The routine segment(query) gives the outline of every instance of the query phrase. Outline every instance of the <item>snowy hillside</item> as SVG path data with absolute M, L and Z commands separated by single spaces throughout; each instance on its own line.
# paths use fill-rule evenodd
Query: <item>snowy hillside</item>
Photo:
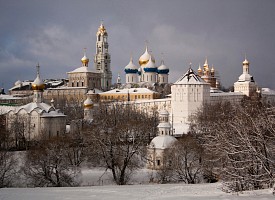
M 138 185 L 116 186 L 112 185 L 106 186 L 79 187 L 69 188 L 6 188 L 0 189 L 0 199 L 3 200 L 64 200 L 114 200 L 135 200 L 139 199 L 146 200 L 152 200 L 156 199 L 161 200 L 167 199 L 180 200 L 192 200 L 203 199 L 210 200 L 227 199 L 234 200 L 239 199 L 243 200 L 260 199 L 275 199 L 270 190 L 265 190 L 248 192 L 241 194 L 230 194 L 222 192 L 220 183 L 216 183 L 214 184 L 204 184 L 190 185 L 184 184 L 142 185 Z

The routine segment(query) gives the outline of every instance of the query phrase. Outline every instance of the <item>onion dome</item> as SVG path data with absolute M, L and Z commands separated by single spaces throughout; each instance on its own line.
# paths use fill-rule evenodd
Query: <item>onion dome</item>
M 84 48 L 84 55 L 81 60 L 82 64 L 84 65 L 82 66 L 88 66 L 89 60 L 86 56 L 86 48 Z
M 243 65 L 249 65 L 249 61 L 245 58 L 244 62 L 243 60 Z
M 85 107 L 83 108 L 93 108 L 93 102 L 88 96 L 87 98 L 84 102 L 83 106 Z
M 141 75 L 141 68 L 138 68 L 138 75 Z
M 207 57 L 205 61 L 204 67 L 208 67 L 208 62 Z
M 154 138 L 153 139 L 150 144 L 151 149 L 152 148 L 161 149 L 166 149 L 171 147 L 171 146 L 177 142 L 177 139 L 172 136 L 168 135 L 160 135 L 162 136 L 158 136 Z
M 150 55 L 149 62 L 148 60 L 147 64 L 144 65 L 144 71 L 147 72 L 157 72 L 157 66 L 156 68 L 155 64 L 152 59 Z
M 164 66 L 164 62 L 162 59 L 161 64 L 158 68 L 157 70 L 158 74 L 168 74 L 169 73 L 169 69 L 165 64 Z
M 155 63 L 155 61 L 154 57 L 150 54 L 149 54 L 147 46 L 146 47 L 144 54 L 140 56 L 139 61 L 139 65 L 142 66 L 148 63 L 151 56 L 152 61 Z
M 21 85 L 22 83 L 22 81 L 18 80 L 17 80 L 14 85 L 17 86 L 17 85 Z
M 37 76 L 33 83 L 32 84 L 32 89 L 35 90 L 41 90 L 45 89 L 45 85 L 43 81 L 41 80 L 39 70 L 39 66 L 40 68 L 39 64 L 36 66 L 37 70 Z
M 215 71 L 214 66 L 212 66 L 211 71 L 213 74 Z
M 133 74 L 137 73 L 138 71 L 138 67 L 133 64 L 133 61 L 132 56 L 129 63 L 125 68 L 125 70 L 124 70 L 126 74 L 132 73 Z
M 200 64 L 199 65 L 198 71 L 199 73 L 202 72 L 202 70 Z
M 97 34 L 97 35 L 101 34 L 102 35 L 107 35 L 107 32 L 103 24 L 103 22 L 101 22 L 101 24 L 98 29 Z

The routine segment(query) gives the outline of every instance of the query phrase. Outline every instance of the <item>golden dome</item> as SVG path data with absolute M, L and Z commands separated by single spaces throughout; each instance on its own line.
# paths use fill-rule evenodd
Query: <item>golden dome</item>
M 202 72 L 201 66 L 199 64 L 198 72 Z
M 93 108 L 93 101 L 88 97 L 84 102 L 83 106 L 85 107 L 83 108 Z
M 152 62 L 155 63 L 155 59 L 154 58 L 148 51 L 147 45 L 146 48 L 144 54 L 140 56 L 139 61 L 139 65 L 141 66 L 145 65 L 149 62 L 150 56 L 151 58 Z
M 87 64 L 89 61 L 89 60 L 86 56 L 85 54 L 81 60 L 81 61 L 83 64 Z
M 107 36 L 107 32 L 102 22 L 101 23 L 101 24 L 98 29 L 97 34 L 97 35 L 102 34 L 104 35 L 105 33 Z
M 211 71 L 211 72 L 215 72 L 214 66 L 212 66 Z
M 84 65 L 82 66 L 88 66 L 89 60 L 86 56 L 86 48 L 84 48 L 84 55 L 81 60 L 82 64 Z
M 249 65 L 249 61 L 245 58 L 244 62 L 243 60 L 243 65 Z
M 43 90 L 45 89 L 45 85 L 43 81 L 40 79 L 39 68 L 40 67 L 39 64 L 35 67 L 37 67 L 37 76 L 33 83 L 32 82 L 32 86 L 31 84 L 33 90 Z

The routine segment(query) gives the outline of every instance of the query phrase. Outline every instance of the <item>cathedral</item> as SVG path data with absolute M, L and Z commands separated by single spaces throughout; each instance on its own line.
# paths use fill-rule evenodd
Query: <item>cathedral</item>
M 168 82 L 169 68 L 165 65 L 163 59 L 162 60 L 160 66 L 156 66 L 155 61 L 156 63 L 155 59 L 152 54 L 148 52 L 148 48 L 146 44 L 145 52 L 140 56 L 139 60 L 139 64 L 140 68 L 135 65 L 134 65 L 132 57 L 131 58 L 129 63 L 125 68 L 124 70 L 126 75 L 126 84 L 137 84 L 141 85 L 146 83 L 152 85 L 156 83 L 163 84 L 169 83 Z

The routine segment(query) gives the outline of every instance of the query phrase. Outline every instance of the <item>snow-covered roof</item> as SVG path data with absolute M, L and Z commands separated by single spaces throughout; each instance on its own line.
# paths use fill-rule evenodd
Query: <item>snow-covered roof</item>
M 103 92 L 103 91 L 100 90 L 96 88 L 92 89 L 94 90 L 90 90 L 86 93 L 89 94 L 99 94 Z
M 20 111 L 22 109 L 23 109 L 28 113 L 32 112 L 33 110 L 37 110 L 38 113 L 47 112 L 47 113 L 55 109 L 49 105 L 45 103 L 37 103 L 33 102 L 19 107 L 16 107 L 15 112 L 16 113 Z
M 20 88 L 26 86 L 30 86 L 31 85 L 33 81 L 32 81 L 26 80 L 28 81 L 22 81 L 21 84 L 14 85 L 13 87 L 9 89 L 11 91 L 15 89 Z
M 190 125 L 186 123 L 173 123 L 173 135 L 178 136 L 182 136 L 180 135 L 187 134 L 189 131 L 189 127 Z
M 254 82 L 253 78 L 250 74 L 246 73 L 244 73 L 240 75 L 239 78 L 238 82 Z
M 189 68 L 187 72 L 178 79 L 174 84 L 209 84 L 205 82 L 201 77 L 197 75 L 195 71 L 191 68 Z
M 133 64 L 133 59 L 131 58 L 129 63 L 128 64 L 125 68 L 126 69 L 138 70 L 138 67 L 137 66 Z
M 169 112 L 165 109 L 163 109 L 159 111 L 159 115 L 169 115 Z
M 51 90 L 68 90 L 83 89 L 87 89 L 87 87 L 73 87 L 63 86 L 59 86 L 61 87 L 53 88 L 48 88 L 44 91 Z
M 40 116 L 44 118 L 53 117 L 62 117 L 66 116 L 62 113 L 57 111 L 58 110 L 52 110 L 54 111 L 50 111 L 49 113 L 44 113 Z
M 152 148 L 161 149 L 165 149 L 170 147 L 178 140 L 172 136 L 168 135 L 161 135 L 159 136 L 158 136 L 154 138 L 153 139 L 150 144 L 151 149 Z
M 90 72 L 95 73 L 100 73 L 94 70 L 90 70 L 88 67 L 84 66 L 81 66 L 83 67 L 80 67 L 70 72 L 66 72 L 69 73 L 88 73 L 86 72 L 92 73 Z
M 170 128 L 171 126 L 172 125 L 168 122 L 163 122 L 159 123 L 160 124 L 156 127 L 161 128 Z
M 269 88 L 262 88 L 261 90 L 262 94 L 270 94 L 275 95 L 275 91 Z
M 149 93 L 147 94 L 155 93 L 155 92 L 147 88 L 131 88 L 127 89 L 115 89 L 101 93 L 104 94 L 112 94 L 117 93 L 122 94 L 126 94 L 130 93 L 128 94 L 141 93 Z
M 3 100 L 9 100 L 22 99 L 22 97 L 16 97 L 12 95 L 8 95 L 0 94 L 0 99 Z
M 5 114 L 12 110 L 15 110 L 17 108 L 14 106 L 0 106 L 0 115 Z
M 245 96 L 245 94 L 241 92 L 221 92 L 219 93 L 210 93 L 210 96 L 241 96 L 239 95 L 244 96 Z

